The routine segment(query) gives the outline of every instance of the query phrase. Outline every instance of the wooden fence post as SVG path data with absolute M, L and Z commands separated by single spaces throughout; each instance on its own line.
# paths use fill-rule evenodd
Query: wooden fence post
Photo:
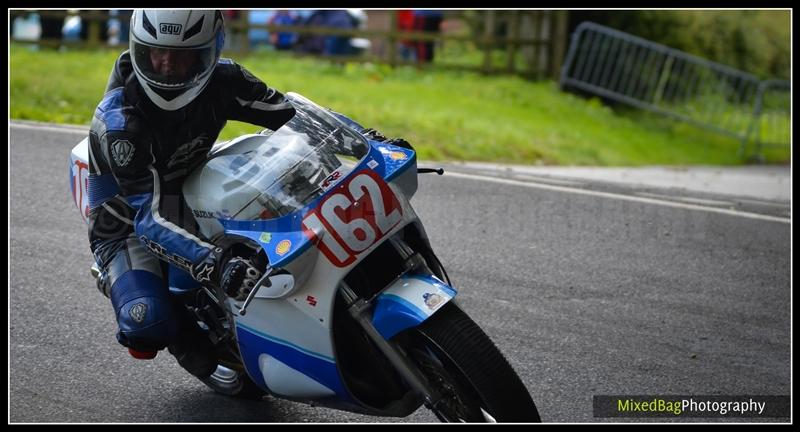
M 550 42 L 551 77 L 556 80 L 560 80 L 560 72 L 564 59 L 567 35 L 567 25 L 568 11 L 553 11 L 554 17 L 550 31 L 551 35 Z
M 386 37 L 388 61 L 388 63 L 393 69 L 397 64 L 397 47 L 398 25 L 397 10 L 389 10 L 389 32 Z
M 87 42 L 90 48 L 95 48 L 102 45 L 101 32 L 100 26 L 101 22 L 100 19 L 100 15 L 90 11 L 88 19 L 88 23 Z M 76 15 L 80 16 L 80 12 Z M 85 22 L 87 19 L 82 20 Z
M 525 27 L 524 36 L 532 40 L 528 48 L 524 51 L 528 68 L 526 76 L 531 79 L 538 79 L 538 67 L 541 36 L 541 22 L 544 11 L 526 11 L 525 16 Z
M 508 56 L 506 68 L 509 73 L 514 73 L 515 69 L 515 60 L 517 49 L 517 45 L 520 38 L 519 25 L 520 16 L 518 11 L 510 11 L 509 20 L 509 24 L 507 36 L 507 40 L 509 41 L 513 40 L 514 42 L 507 43 L 506 46 Z
M 484 16 L 484 35 L 483 40 L 484 46 L 483 73 L 490 74 L 492 70 L 492 52 L 494 43 L 495 15 L 495 10 L 487 10 Z
M 245 55 L 249 54 L 251 47 L 250 48 L 249 31 L 249 10 L 242 10 L 239 16 L 239 20 L 243 28 L 239 36 L 240 37 L 241 45 L 240 44 L 243 54 Z

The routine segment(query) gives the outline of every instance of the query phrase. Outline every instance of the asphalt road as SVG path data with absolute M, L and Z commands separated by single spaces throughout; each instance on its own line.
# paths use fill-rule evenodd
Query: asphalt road
M 592 417 L 593 394 L 786 395 L 790 393 L 790 223 L 774 219 L 763 219 L 554 190 L 447 175 L 422 177 L 414 203 L 434 246 L 459 291 L 460 304 L 493 339 L 526 384 L 545 422 L 599 422 L 613 420 Z M 162 351 L 154 361 L 136 361 L 114 340 L 115 324 L 110 302 L 97 291 L 88 270 L 91 262 L 85 227 L 68 193 L 68 152 L 83 137 L 79 132 L 11 126 L 10 130 L 9 219 L 9 422 L 428 422 L 436 419 L 424 409 L 405 419 L 368 417 L 266 397 L 262 402 L 247 402 L 216 395 L 181 369 L 170 355 Z

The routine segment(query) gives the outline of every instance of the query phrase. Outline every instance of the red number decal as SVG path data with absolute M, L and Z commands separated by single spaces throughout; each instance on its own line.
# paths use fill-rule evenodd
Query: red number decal
M 398 200 L 390 188 L 377 174 L 370 170 L 365 170 L 358 173 L 339 187 L 337 192 L 323 199 L 317 208 L 308 213 L 303 220 L 303 230 L 307 237 L 318 242 L 318 247 L 335 266 L 344 267 L 355 261 L 357 255 L 369 248 L 389 232 L 402 220 L 402 209 Z M 319 240 L 318 233 L 323 237 Z
M 75 202 L 84 218 L 85 220 L 89 215 L 88 190 L 88 164 L 85 163 L 78 159 L 73 160 L 74 169 L 73 182 L 74 186 L 73 191 L 73 197 Z

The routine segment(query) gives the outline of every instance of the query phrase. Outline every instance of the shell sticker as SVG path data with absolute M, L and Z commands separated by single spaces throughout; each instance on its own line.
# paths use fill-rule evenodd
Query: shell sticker
M 275 251 L 279 256 L 282 256 L 289 252 L 289 251 L 291 247 L 291 241 L 286 239 L 281 241 L 277 244 Z
M 390 153 L 390 159 L 398 161 L 407 159 L 407 155 L 405 153 L 397 151 L 394 151 Z

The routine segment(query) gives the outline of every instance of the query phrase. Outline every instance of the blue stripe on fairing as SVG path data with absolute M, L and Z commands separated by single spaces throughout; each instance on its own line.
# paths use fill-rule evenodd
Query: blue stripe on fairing
M 237 322 L 237 327 L 240 327 L 263 338 L 278 344 L 287 346 L 304 354 L 310 356 L 329 362 L 334 362 L 333 357 L 330 357 L 323 354 L 314 352 L 303 348 L 290 342 L 270 335 L 246 325 Z
M 107 131 L 116 130 L 125 130 L 126 121 L 122 112 L 123 102 L 123 87 L 118 87 L 105 94 L 103 99 L 95 111 L 95 116 L 105 124 Z
M 258 360 L 259 356 L 263 353 L 270 355 L 288 366 L 309 377 L 335 392 L 342 400 L 352 401 L 341 380 L 334 359 L 325 355 L 307 350 L 289 342 L 266 334 L 243 324 L 236 322 L 237 334 L 241 352 L 246 366 L 251 376 L 256 377 L 263 377 Z
M 96 175 L 88 175 L 88 186 L 87 191 L 89 203 L 89 207 L 93 209 L 101 205 L 119 193 L 119 187 L 113 175 L 109 173 L 110 174 Z
M 409 163 L 404 165 L 399 169 L 391 173 L 391 174 L 387 176 L 385 180 L 388 182 L 394 181 L 393 180 L 406 172 L 407 172 L 410 167 L 415 166 L 415 164 L 414 164 Z M 412 160 L 416 161 L 416 155 Z
M 389 182 L 405 172 L 411 167 L 416 165 L 416 153 L 412 150 L 378 141 L 370 141 L 371 147 L 379 151 L 376 153 L 380 154 L 383 161 L 384 171 L 383 176 L 385 181 Z M 400 160 L 395 160 L 391 159 L 390 154 L 386 154 L 380 151 L 381 148 L 393 152 L 399 152 L 406 155 L 408 159 Z
M 381 294 L 378 299 L 373 316 L 373 324 L 384 339 L 388 340 L 401 331 L 418 325 L 429 317 L 418 308 L 406 300 L 398 296 L 390 294 Z
M 418 307 L 407 300 L 399 296 L 392 294 L 384 294 L 379 297 L 382 299 L 392 301 L 401 305 L 417 318 L 421 320 L 425 319 L 430 315 L 425 313 Z
M 274 266 L 284 266 L 301 255 L 314 244 L 301 232 L 260 231 L 226 229 L 225 233 L 229 235 L 237 235 L 249 238 L 259 243 L 267 254 L 270 263 Z M 283 240 L 289 240 L 291 243 L 291 252 L 282 256 L 277 254 L 275 247 Z M 272 236 L 269 242 L 265 243 L 261 241 L 260 237 L 263 232 L 269 232 Z M 222 223 L 225 219 L 217 219 Z

